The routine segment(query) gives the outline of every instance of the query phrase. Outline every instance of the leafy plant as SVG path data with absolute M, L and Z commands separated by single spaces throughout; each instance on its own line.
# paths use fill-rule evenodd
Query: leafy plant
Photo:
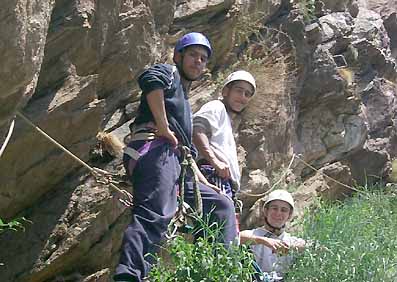
M 6 230 L 10 230 L 14 231 L 23 230 L 25 229 L 22 223 L 23 222 L 29 222 L 26 218 L 22 217 L 23 218 L 13 220 L 7 223 L 5 222 L 0 218 L 0 233 Z
M 310 22 L 315 19 L 317 18 L 315 14 L 316 6 L 316 0 L 291 0 L 292 3 L 296 4 L 298 8 L 302 14 L 306 22 Z
M 178 236 L 169 242 L 165 247 L 168 258 L 162 257 L 156 257 L 156 262 L 149 275 L 149 281 L 154 282 L 173 282 L 226 281 L 233 282 L 252 281 L 252 276 L 255 272 L 252 263 L 254 259 L 253 255 L 246 246 L 231 245 L 227 250 L 223 244 L 216 241 L 221 235 L 220 230 L 220 226 L 216 224 L 209 225 L 207 220 L 200 220 L 199 223 L 201 227 L 199 231 L 202 236 L 194 243 L 190 242 L 181 236 Z
M 23 226 L 22 222 L 31 222 L 22 216 L 21 218 L 13 220 L 7 223 L 5 222 L 0 218 L 0 234 L 5 231 L 8 230 L 16 231 L 21 230 L 25 230 L 24 226 Z M 0 266 L 4 266 L 4 263 L 0 262 Z
M 299 256 L 288 275 L 286 281 L 347 281 L 352 282 L 371 281 L 376 282 L 380 281 L 387 282 L 397 281 L 397 240 L 395 235 L 397 231 L 397 196 L 379 191 L 369 192 L 355 197 L 350 201 L 344 204 L 323 204 L 313 212 L 307 213 L 303 221 L 302 237 L 312 239 L 315 243 Z

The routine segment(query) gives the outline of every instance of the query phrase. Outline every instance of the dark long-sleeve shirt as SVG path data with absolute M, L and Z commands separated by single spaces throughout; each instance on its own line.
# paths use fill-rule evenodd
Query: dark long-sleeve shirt
M 164 100 L 166 113 L 170 128 L 176 135 L 179 141 L 188 147 L 192 147 L 192 117 L 191 108 L 186 94 L 182 85 L 179 73 L 176 67 L 168 64 L 156 64 L 146 70 L 139 76 L 138 81 L 142 94 L 137 116 L 133 124 L 137 125 L 149 122 L 154 122 L 154 118 L 149 107 L 146 96 L 149 93 L 154 90 L 163 89 L 164 93 Z

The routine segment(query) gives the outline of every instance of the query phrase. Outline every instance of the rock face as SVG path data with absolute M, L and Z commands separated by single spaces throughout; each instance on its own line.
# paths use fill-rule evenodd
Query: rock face
M 194 84 L 191 99 L 193 109 L 218 96 L 222 79 L 232 70 L 239 68 L 249 70 L 257 79 L 258 89 L 252 104 L 233 122 L 236 129 L 242 172 L 242 186 L 241 197 L 245 203 L 242 225 L 247 228 L 261 224 L 261 205 L 265 192 L 276 187 L 295 186 L 298 213 L 317 196 L 338 200 L 352 193 L 348 186 L 386 179 L 390 173 L 391 162 L 397 155 L 396 32 L 396 1 L 324 1 L 317 14 L 318 20 L 307 23 L 301 11 L 287 1 L 159 1 L 96 1 L 90 0 L 76 1 L 56 0 L 52 1 L 8 1 L 0 12 L 1 32 L 3 40 L 1 45 L 0 138 L 1 142 L 17 106 L 32 121 L 85 162 L 118 174 L 123 174 L 121 159 L 98 154 L 97 134 L 101 131 L 111 132 L 121 140 L 128 134 L 130 121 L 135 115 L 140 92 L 135 79 L 144 68 L 156 62 L 170 61 L 173 45 L 180 35 L 192 30 L 204 32 L 212 41 L 215 51 L 207 76 Z M 12 138 L 0 160 L 0 218 L 7 220 L 23 216 L 33 223 L 25 223 L 25 232 L 4 232 L 0 234 L 0 275 L 4 281 L 29 281 L 33 282 L 66 281 L 109 281 L 117 261 L 123 231 L 131 216 L 117 199 L 118 195 L 106 185 L 96 183 L 86 168 L 59 149 L 18 117 Z
M 373 11 L 377 13 L 381 16 L 384 21 L 384 25 L 388 33 L 389 37 L 391 41 L 390 48 L 395 59 L 397 56 L 397 0 L 382 0 L 378 1 L 368 0 L 360 0 L 358 2 L 360 6 L 369 10 Z
M 355 155 L 373 138 L 384 137 L 385 133 L 390 142 L 395 133 L 393 126 L 396 118 L 394 113 L 396 88 L 390 85 L 396 78 L 396 64 L 390 53 L 388 36 L 380 16 L 373 12 L 361 9 L 354 21 L 348 13 L 340 13 L 330 14 L 320 18 L 321 27 L 320 31 L 321 44 L 314 46 L 311 68 L 303 86 L 298 131 L 306 159 L 320 166 L 326 163 L 344 159 L 344 156 Z M 353 162 L 351 167 L 361 164 Z M 385 167 L 383 162 L 378 169 Z M 375 175 L 380 176 L 379 169 Z M 314 108 L 313 103 L 318 104 Z M 342 59 L 343 63 L 337 62 Z
M 2 129 L 14 113 L 16 107 L 20 104 L 24 104 L 32 95 L 35 90 L 41 65 L 44 55 L 44 50 L 50 18 L 55 1 L 51 0 L 43 1 L 31 1 L 17 0 L 4 3 L 0 12 L 0 16 L 2 28 L 0 32 L 1 36 L 0 55 L 1 60 L 0 75 L 0 113 L 0 133 L 3 133 Z

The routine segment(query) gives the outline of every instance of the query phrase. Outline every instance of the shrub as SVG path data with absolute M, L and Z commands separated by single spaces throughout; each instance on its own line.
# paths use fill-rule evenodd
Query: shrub
M 252 276 L 255 272 L 252 263 L 254 259 L 253 255 L 246 246 L 239 246 L 233 245 L 227 250 L 223 244 L 215 241 L 220 235 L 220 229 L 218 225 L 214 224 L 210 226 L 202 220 L 200 223 L 202 236 L 194 243 L 190 242 L 180 235 L 169 242 L 165 247 L 168 258 L 160 257 L 156 257 L 156 263 L 153 267 L 149 275 L 149 281 L 154 282 L 181 282 L 218 281 L 239 282 L 252 281 Z

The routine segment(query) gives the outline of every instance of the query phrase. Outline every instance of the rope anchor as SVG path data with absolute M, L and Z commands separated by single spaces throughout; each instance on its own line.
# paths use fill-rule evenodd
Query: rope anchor
M 24 115 L 21 112 L 17 111 L 17 116 L 18 116 L 29 125 L 39 132 L 43 136 L 60 149 L 80 164 L 88 169 L 94 178 L 97 183 L 104 184 L 108 186 L 117 192 L 123 197 L 118 199 L 122 203 L 127 207 L 132 207 L 133 203 L 133 198 L 132 194 L 125 190 L 119 188 L 113 183 L 117 183 L 112 179 L 113 174 L 99 168 L 92 167 L 72 153 L 62 145 L 46 133 L 40 128 L 34 124 Z

